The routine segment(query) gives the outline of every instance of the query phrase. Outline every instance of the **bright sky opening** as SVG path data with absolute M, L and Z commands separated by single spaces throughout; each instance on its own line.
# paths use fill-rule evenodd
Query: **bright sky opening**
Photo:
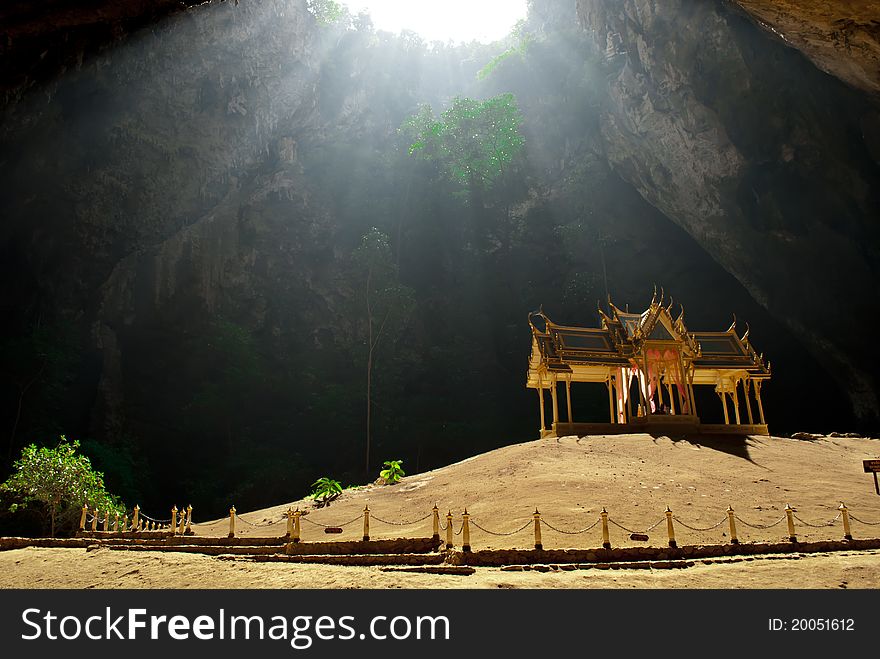
M 441 2 L 421 0 L 342 0 L 354 16 L 363 9 L 370 14 L 376 29 L 397 33 L 404 29 L 414 31 L 426 41 L 482 42 L 490 43 L 506 36 L 518 21 L 525 18 L 527 13 L 526 0 L 445 0 Z

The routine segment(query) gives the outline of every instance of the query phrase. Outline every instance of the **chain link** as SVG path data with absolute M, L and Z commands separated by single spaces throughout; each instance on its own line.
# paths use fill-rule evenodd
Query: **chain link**
M 420 523 L 426 520 L 432 516 L 433 512 L 417 520 L 412 521 L 408 522 L 399 522 L 389 521 L 379 518 L 375 516 L 371 513 L 371 520 L 374 520 L 383 523 L 396 526 L 408 526 Z
M 557 528 L 542 518 L 541 520 L 542 524 L 546 525 L 547 527 L 556 532 L 568 535 L 578 535 L 589 531 L 595 527 L 601 520 L 601 518 L 597 518 L 592 524 L 583 529 L 576 531 L 568 531 L 561 529 Z
M 511 536 L 516 534 L 522 531 L 529 526 L 532 522 L 532 520 L 528 520 L 523 526 L 518 529 L 514 531 L 508 532 L 495 532 L 485 528 L 471 518 L 470 523 L 472 524 L 477 528 L 484 532 L 494 536 Z
M 842 513 L 838 513 L 836 517 L 830 521 L 825 523 L 815 524 L 810 523 L 803 520 L 795 514 L 793 512 L 793 518 L 800 522 L 802 524 L 808 527 L 815 528 L 824 528 L 829 527 L 834 525 L 837 520 L 841 517 Z
M 608 521 L 626 532 L 632 534 L 646 534 L 655 528 L 660 524 L 665 521 L 665 517 L 662 518 L 642 532 L 638 531 L 634 531 L 623 526 L 619 524 L 615 521 L 609 517 Z
M 265 524 L 259 524 L 252 523 L 246 520 L 242 517 L 236 514 L 236 520 L 243 522 L 248 525 L 255 528 L 260 528 L 277 524 L 278 522 L 284 519 L 280 520 L 271 521 Z
M 341 528 L 346 526 L 350 524 L 363 518 L 363 514 L 359 514 L 358 516 L 342 524 L 325 524 L 318 522 L 312 520 L 305 516 L 301 516 L 301 520 L 308 522 L 313 525 L 325 528 Z
M 714 530 L 719 527 L 727 521 L 727 517 L 721 519 L 719 522 L 712 526 L 705 528 L 691 526 L 684 522 L 679 518 L 673 515 L 673 519 L 682 526 L 690 530 L 697 532 L 706 532 Z
M 849 517 L 850 519 L 860 523 L 863 524 L 870 526 L 875 526 L 880 525 L 880 522 L 868 522 L 860 519 L 855 516 L 851 513 L 850 512 Z
M 751 524 L 742 520 L 737 514 L 734 518 L 744 525 L 751 528 L 762 530 L 772 528 L 779 524 L 786 519 L 786 516 L 784 515 L 775 522 L 769 525 Z

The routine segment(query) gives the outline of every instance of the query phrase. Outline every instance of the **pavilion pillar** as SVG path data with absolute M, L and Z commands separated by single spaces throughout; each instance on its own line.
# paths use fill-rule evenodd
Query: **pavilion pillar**
M 631 372 L 628 366 L 626 369 L 628 372 L 626 376 L 626 390 L 625 394 L 626 400 L 627 422 L 631 423 L 633 418 L 632 411 L 631 381 Z
M 723 408 L 724 417 L 724 421 L 725 425 L 729 425 L 729 417 L 726 397 L 726 393 L 722 390 L 722 391 L 718 392 L 722 402 Z
M 733 382 L 733 391 L 731 395 L 732 401 L 733 403 L 736 422 L 737 426 L 741 424 L 739 409 L 738 392 L 738 380 L 735 379 Z
M 673 385 L 668 382 L 666 384 L 669 396 L 670 402 L 670 414 L 676 414 L 676 409 L 674 400 L 675 400 L 673 393 Z M 679 404 L 680 407 L 680 401 Z
M 766 424 L 760 393 L 761 385 L 761 380 L 755 380 L 755 392 L 756 400 L 758 404 L 759 412 L 759 419 L 761 424 Z
M 647 379 L 646 373 L 644 373 L 637 367 L 637 374 L 640 405 L 643 414 L 647 414 L 646 399 L 647 395 L 646 390 L 647 382 L 646 377 Z
M 553 419 L 553 429 L 556 430 L 556 426 L 559 422 L 559 415 L 557 393 L 557 382 L 555 378 L 551 381 L 551 392 Z
M 539 398 L 540 418 L 540 437 L 543 437 L 546 428 L 545 419 L 545 410 L 543 392 L 543 388 L 539 381 L 538 394 Z
M 688 379 L 686 377 L 681 355 L 680 349 L 677 353 L 677 365 L 679 377 L 679 381 L 681 385 L 679 392 L 680 410 L 683 415 L 686 407 L 688 414 L 694 414 L 692 405 L 689 399 L 690 397 L 690 391 Z
M 694 388 L 693 383 L 694 371 L 691 371 L 687 379 L 688 389 L 689 394 L 690 398 L 690 414 L 697 416 L 698 414 L 696 406 L 696 397 Z
M 613 392 L 613 387 L 611 379 L 610 373 L 606 381 L 606 384 L 608 391 L 609 404 L 610 420 L 612 424 L 616 423 L 615 413 L 614 409 Z
M 749 378 L 743 380 L 743 387 L 744 389 L 746 406 L 748 421 L 750 425 L 754 424 L 753 415 L 750 402 L 750 386 L 751 382 Z
M 569 375 L 566 381 L 566 389 L 567 411 L 567 419 L 569 424 L 573 423 L 572 413 L 571 394 L 571 376 Z

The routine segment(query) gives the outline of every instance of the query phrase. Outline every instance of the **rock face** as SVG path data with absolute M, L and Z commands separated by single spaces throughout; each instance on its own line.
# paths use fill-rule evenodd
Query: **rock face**
M 821 69 L 847 82 L 876 96 L 880 96 L 880 4 L 872 0 L 850 0 L 844 3 L 825 0 L 736 0 L 738 4 L 761 22 L 767 28 L 801 51 Z
M 723 2 L 578 0 L 577 10 L 583 27 L 614 69 L 610 77 L 608 103 L 601 120 L 605 152 L 614 169 L 637 188 L 644 198 L 685 229 L 771 313 L 792 329 L 845 388 L 858 415 L 871 418 L 878 414 L 875 376 L 862 357 L 870 351 L 870 336 L 863 323 L 880 301 L 877 294 L 880 175 L 876 137 L 877 107 L 870 98 L 820 73 L 774 33 L 757 30 L 752 20 Z
M 0 300 L 9 310 L 8 334 L 48 318 L 78 329 L 86 353 L 79 375 L 78 432 L 111 442 L 133 435 L 144 448 L 150 492 L 184 487 L 168 463 L 189 465 L 193 483 L 232 491 L 243 472 L 254 474 L 248 487 L 273 500 L 267 482 L 285 492 L 292 468 L 276 456 L 306 445 L 318 464 L 352 464 L 363 427 L 362 337 L 358 335 L 362 283 L 352 272 L 352 252 L 370 226 L 389 234 L 403 283 L 415 290 L 420 306 L 398 345 L 380 360 L 384 452 L 417 468 L 428 460 L 410 440 L 415 425 L 435 448 L 434 466 L 527 434 L 534 413 L 517 365 L 528 350 L 523 310 L 543 304 L 562 322 L 589 323 L 597 298 L 638 304 L 654 281 L 701 308 L 687 310 L 693 329 L 725 329 L 732 308 L 763 329 L 751 336 L 773 359 L 780 400 L 768 407 L 802 423 L 801 406 L 816 414 L 831 374 L 859 416 L 868 421 L 878 410 L 867 323 L 877 307 L 880 122 L 873 97 L 827 75 L 731 3 L 675 0 L 533 0 L 528 29 L 536 36 L 525 55 L 510 56 L 483 82 L 476 75 L 498 53 L 490 49 L 428 49 L 416 39 L 320 25 L 302 0 L 215 2 L 178 12 L 176 3 L 113 2 L 113 14 L 94 14 L 95 2 L 57 1 L 44 21 L 27 14 L 21 1 L 4 6 L 4 98 L 0 113 Z M 526 161 L 492 204 L 474 210 L 438 178 L 431 165 L 408 157 L 396 129 L 424 101 L 439 109 L 457 94 L 481 97 L 513 91 L 525 116 Z M 316 465 L 300 466 L 299 487 L 314 482 Z

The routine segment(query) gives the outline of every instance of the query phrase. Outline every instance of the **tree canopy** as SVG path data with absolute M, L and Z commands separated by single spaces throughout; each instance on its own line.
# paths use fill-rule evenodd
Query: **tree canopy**
M 104 487 L 103 474 L 94 470 L 88 457 L 76 453 L 80 445 L 78 441 L 71 442 L 62 434 L 57 447 L 38 447 L 32 444 L 23 449 L 21 458 L 14 463 L 14 472 L 7 481 L 0 486 L 0 490 L 18 499 L 9 509 L 14 513 L 21 505 L 42 504 L 50 525 L 50 535 L 54 537 L 57 521 L 71 525 L 78 517 L 83 505 L 108 513 L 125 511 L 123 507 Z
M 479 186 L 488 189 L 506 171 L 525 145 L 525 139 L 520 131 L 523 119 L 512 93 L 507 93 L 482 101 L 457 96 L 450 107 L 437 120 L 430 105 L 426 105 L 404 122 L 401 130 L 413 139 L 408 150 L 410 154 L 437 161 L 448 179 L 465 187 Z

